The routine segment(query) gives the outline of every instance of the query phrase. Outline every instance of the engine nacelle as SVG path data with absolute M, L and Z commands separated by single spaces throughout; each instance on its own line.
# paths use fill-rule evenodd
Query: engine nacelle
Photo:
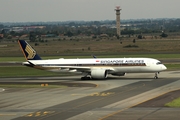
M 94 79 L 103 79 L 107 78 L 108 74 L 108 72 L 106 70 L 102 69 L 93 69 L 91 72 L 91 77 Z
M 119 76 L 125 76 L 127 74 L 125 73 L 113 73 L 110 75 Z

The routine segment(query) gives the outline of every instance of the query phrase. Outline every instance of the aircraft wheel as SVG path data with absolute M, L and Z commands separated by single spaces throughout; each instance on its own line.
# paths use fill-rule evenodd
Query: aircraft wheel
M 90 80 L 92 78 L 90 77 L 81 77 L 81 80 Z
M 157 72 L 156 74 L 155 72 L 155 76 L 154 79 L 158 79 L 158 76 L 159 72 Z

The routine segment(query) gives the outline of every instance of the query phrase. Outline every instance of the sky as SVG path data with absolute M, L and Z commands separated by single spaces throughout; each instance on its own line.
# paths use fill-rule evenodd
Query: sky
M 121 10 L 121 19 L 125 20 L 128 19 L 145 19 L 168 18 L 180 18 L 180 0 L 0 0 L 0 22 L 39 22 L 62 21 L 81 21 L 79 20 L 88 21 L 92 21 L 111 20 L 115 20 L 116 16 L 115 17 L 115 12 L 114 10 L 116 6 L 120 6 Z

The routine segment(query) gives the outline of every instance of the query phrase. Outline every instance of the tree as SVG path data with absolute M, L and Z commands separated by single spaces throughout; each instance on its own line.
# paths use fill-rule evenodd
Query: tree
M 30 32 L 29 36 L 29 40 L 32 42 L 35 42 L 36 40 L 36 36 L 35 32 L 31 31 L 33 32 Z
M 138 35 L 137 37 L 138 39 L 142 39 L 144 37 L 142 35 Z
M 16 35 L 15 31 L 11 31 L 10 34 L 11 36 L 15 36 Z
M 160 36 L 163 37 L 168 37 L 168 35 L 163 32 Z
M 2 24 L 0 24 L 0 29 L 4 28 L 4 25 Z
M 74 34 L 70 31 L 69 30 L 66 34 L 68 37 L 72 37 L 73 35 Z
M 1 34 L 5 34 L 5 30 L 3 29 L 1 32 Z
M 135 41 L 137 40 L 133 39 L 133 43 L 137 42 Z

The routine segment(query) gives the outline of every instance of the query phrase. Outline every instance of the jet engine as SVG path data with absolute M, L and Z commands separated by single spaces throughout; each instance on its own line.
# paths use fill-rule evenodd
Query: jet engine
M 91 77 L 94 79 L 103 79 L 107 78 L 108 74 L 107 70 L 103 69 L 95 69 L 91 71 Z

